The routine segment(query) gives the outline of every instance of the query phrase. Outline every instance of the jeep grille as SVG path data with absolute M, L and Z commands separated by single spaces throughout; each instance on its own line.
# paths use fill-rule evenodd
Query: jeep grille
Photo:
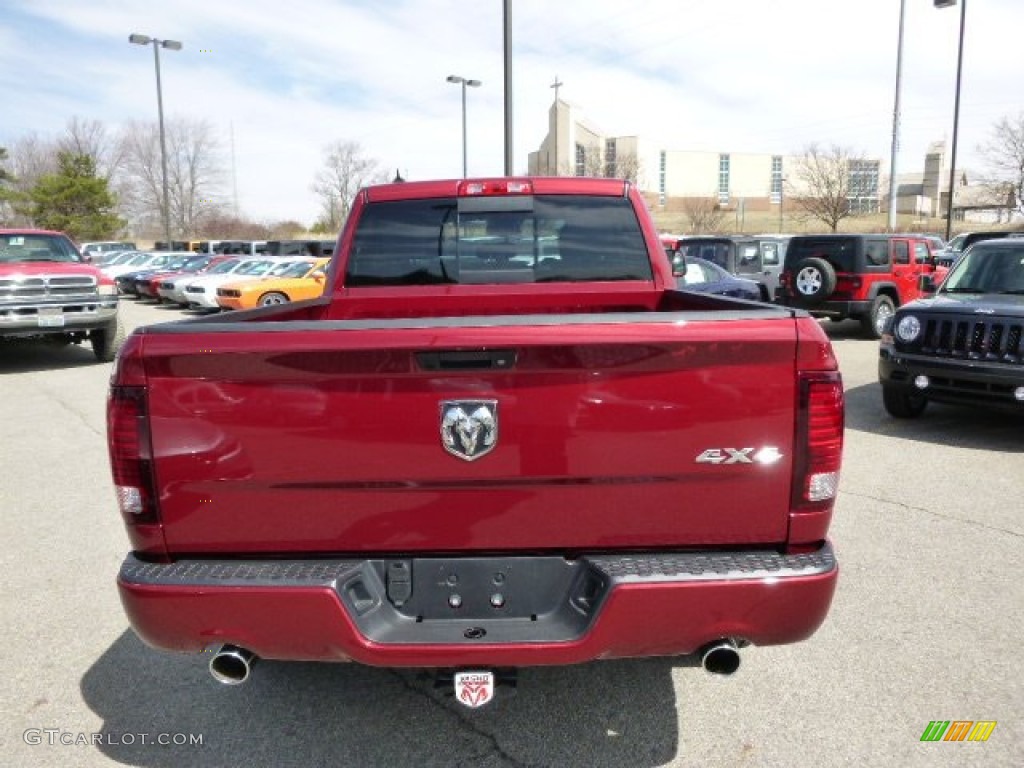
M 993 318 L 980 319 L 976 316 L 945 318 L 929 318 L 925 320 L 923 333 L 918 342 L 905 346 L 915 348 L 922 354 L 939 357 L 1019 364 L 1023 363 L 1022 332 L 1024 321 Z

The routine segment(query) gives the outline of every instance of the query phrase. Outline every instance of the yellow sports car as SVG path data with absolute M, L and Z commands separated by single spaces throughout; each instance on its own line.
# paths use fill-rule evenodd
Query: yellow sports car
M 322 293 L 325 283 L 328 258 L 289 260 L 274 268 L 262 277 L 224 284 L 217 289 L 217 303 L 223 310 L 236 310 L 275 305 L 295 301 L 319 297 Z

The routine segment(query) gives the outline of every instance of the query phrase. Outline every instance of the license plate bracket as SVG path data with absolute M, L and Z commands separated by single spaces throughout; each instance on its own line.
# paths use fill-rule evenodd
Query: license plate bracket
M 37 310 L 37 323 L 38 327 L 65 327 L 65 319 L 62 307 L 42 307 Z

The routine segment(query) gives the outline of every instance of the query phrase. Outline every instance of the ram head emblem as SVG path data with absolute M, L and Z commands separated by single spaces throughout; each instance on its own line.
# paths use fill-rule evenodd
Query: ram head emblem
M 466 461 L 476 460 L 491 451 L 497 442 L 498 432 L 497 400 L 470 400 L 468 401 L 442 401 L 440 408 L 441 419 L 440 432 L 442 444 L 446 451 Z

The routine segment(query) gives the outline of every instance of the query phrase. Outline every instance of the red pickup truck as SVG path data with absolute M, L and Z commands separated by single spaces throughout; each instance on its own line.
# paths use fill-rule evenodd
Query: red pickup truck
M 459 701 L 475 707 L 491 698 L 501 670 L 620 657 L 701 653 L 707 669 L 730 674 L 739 664 L 738 647 L 800 642 L 824 622 L 837 580 L 837 564 L 827 534 L 838 484 L 843 434 L 843 389 L 829 341 L 815 320 L 801 310 L 680 291 L 641 196 L 626 181 L 573 178 L 505 178 L 387 184 L 361 190 L 338 242 L 323 298 L 143 328 L 127 337 L 112 378 L 107 415 L 113 478 L 132 547 L 117 581 L 130 624 L 146 643 L 165 650 L 212 653 L 210 669 L 221 682 L 242 682 L 256 659 L 350 661 L 372 665 L 435 668 L 453 676 Z
M 61 344 L 89 341 L 97 359 L 103 362 L 112 361 L 123 340 L 123 330 L 118 315 L 118 298 L 115 284 L 96 267 L 85 261 L 68 236 L 60 232 L 35 229 L 0 229 L 0 338 L 45 338 Z

